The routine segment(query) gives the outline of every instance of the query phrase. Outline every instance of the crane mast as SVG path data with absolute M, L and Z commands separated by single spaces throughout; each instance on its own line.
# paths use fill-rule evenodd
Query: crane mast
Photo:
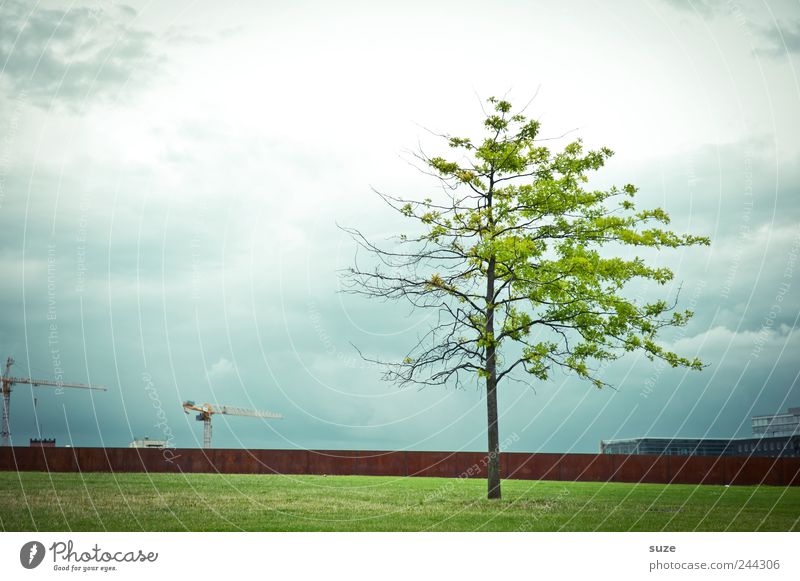
M 10 413 L 11 393 L 15 384 L 26 384 L 34 386 L 50 386 L 59 388 L 63 387 L 105 391 L 108 389 L 103 386 L 93 385 L 78 383 L 71 383 L 58 381 L 42 380 L 31 378 L 24 378 L 12 377 L 10 374 L 11 368 L 15 362 L 12 357 L 8 357 L 6 362 L 5 369 L 1 379 L 2 383 L 2 417 L 0 420 L 0 446 L 11 446 L 10 419 Z
M 185 413 L 188 414 L 192 411 L 197 412 L 196 421 L 203 421 L 203 447 L 206 449 L 211 448 L 212 442 L 212 418 L 213 414 L 261 418 L 266 419 L 283 419 L 282 415 L 274 412 L 216 404 L 197 404 L 193 401 L 185 401 L 182 405 Z

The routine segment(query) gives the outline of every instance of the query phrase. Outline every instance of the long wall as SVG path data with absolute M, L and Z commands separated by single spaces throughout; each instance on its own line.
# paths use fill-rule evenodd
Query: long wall
M 358 451 L 204 449 L 66 448 L 0 448 L 0 471 L 221 473 L 409 476 L 486 478 L 486 454 L 472 452 Z M 799 486 L 800 482 L 800 458 L 644 456 L 639 455 L 551 454 L 501 453 L 501 477 L 510 479 L 622 482 Z

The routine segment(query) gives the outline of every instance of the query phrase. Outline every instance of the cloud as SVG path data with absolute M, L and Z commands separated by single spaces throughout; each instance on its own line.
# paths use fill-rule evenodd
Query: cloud
M 722 0 L 665 0 L 666 3 L 678 9 L 695 13 L 705 16 L 711 16 L 720 12 L 723 8 L 725 4 Z
M 164 57 L 160 54 L 156 36 L 135 26 L 136 12 L 127 6 L 108 6 L 99 3 L 93 7 L 82 7 L 64 10 L 40 8 L 29 10 L 29 4 L 12 1 L 3 5 L 3 16 L 0 20 L 0 61 L 3 65 L 2 76 L 13 92 L 24 95 L 34 104 L 41 107 L 60 104 L 74 110 L 80 109 L 85 101 L 93 99 L 110 100 L 121 100 L 132 91 L 147 85 L 150 79 L 162 69 Z
M 755 362 L 765 358 L 763 354 L 768 353 L 773 356 L 780 353 L 795 353 L 799 345 L 800 337 L 795 328 L 785 324 L 772 324 L 770 319 L 766 319 L 760 329 L 752 330 L 734 331 L 723 326 L 716 326 L 692 337 L 687 337 L 676 342 L 674 348 L 690 355 L 704 355 L 718 361 L 728 356 L 728 362 L 735 366 L 739 366 L 746 361 Z M 772 364 L 773 359 L 766 364 Z
M 159 420 L 141 374 L 150 375 L 178 445 L 194 445 L 199 428 L 179 405 L 187 398 L 284 412 L 285 422 L 221 421 L 215 435 L 217 445 L 482 449 L 485 424 L 481 390 L 399 390 L 380 381 L 380 370 L 364 364 L 351 344 L 370 354 L 401 356 L 427 324 L 401 304 L 383 304 L 337 294 L 336 271 L 352 264 L 352 245 L 334 223 L 364 227 L 374 239 L 409 227 L 369 193 L 369 183 L 392 193 L 424 196 L 431 183 L 394 154 L 421 136 L 413 121 L 442 130 L 467 126 L 479 111 L 470 94 L 468 70 L 453 88 L 426 74 L 390 30 L 381 30 L 385 12 L 365 13 L 350 34 L 333 33 L 327 14 L 266 18 L 263 11 L 232 11 L 231 20 L 206 10 L 172 28 L 166 4 L 147 8 L 147 24 L 130 8 L 34 10 L 17 2 L 3 5 L 0 32 L 1 92 L 25 89 L 35 105 L 55 108 L 41 131 L 42 112 L 22 104 L 2 107 L 0 133 L 18 134 L 0 147 L 0 188 L 4 226 L 0 233 L 0 304 L 6 313 L 0 325 L 0 354 L 29 355 L 34 373 L 51 372 L 48 261 L 50 245 L 54 245 L 59 345 L 67 379 L 104 383 L 112 389 L 97 396 L 96 423 L 78 393 L 68 393 L 70 431 L 65 428 L 62 402 L 52 394 L 38 406 L 53 435 L 89 444 L 123 445 Z M 712 365 L 702 373 L 662 370 L 634 355 L 609 368 L 608 380 L 620 390 L 598 391 L 568 375 L 534 388 L 509 382 L 501 393 L 502 429 L 522 434 L 517 450 L 592 451 L 601 437 L 703 433 L 719 414 L 713 434 L 731 435 L 752 411 L 780 409 L 798 368 L 789 355 L 799 347 L 791 316 L 800 310 L 800 293 L 782 290 L 798 233 L 800 170 L 791 104 L 770 66 L 761 95 L 761 72 L 738 32 L 717 37 L 739 85 L 713 75 L 720 63 L 703 43 L 706 15 L 716 10 L 714 26 L 727 31 L 734 25 L 719 2 L 682 2 L 684 11 L 668 9 L 670 19 L 696 23 L 675 29 L 690 58 L 698 61 L 697 83 L 674 45 L 657 42 L 664 23 L 650 21 L 649 7 L 628 11 L 627 29 L 639 18 L 645 43 L 621 34 L 618 46 L 596 25 L 575 38 L 596 49 L 588 62 L 580 45 L 530 73 L 548 89 L 532 108 L 547 116 L 547 127 L 561 128 L 567 113 L 594 121 L 590 134 L 620 151 L 601 179 L 641 186 L 640 208 L 665 207 L 676 231 L 711 235 L 712 247 L 646 255 L 675 268 L 675 283 L 656 292 L 671 299 L 684 281 L 680 305 L 698 313 L 684 333 L 665 336 L 684 355 L 698 353 Z M 581 97 L 561 103 L 547 96 L 574 94 L 562 71 L 572 62 L 605 71 L 610 61 L 619 75 L 582 78 L 580 82 L 640 107 L 622 111 Z M 522 29 L 546 21 L 551 34 L 535 35 L 544 44 L 574 29 L 574 22 L 536 14 L 515 20 Z M 477 89 L 492 92 L 519 76 L 520 64 L 510 60 Z M 18 393 L 15 434 L 35 436 L 32 405 Z M 75 118 L 85 96 L 92 102 L 127 101 Z M 660 84 L 648 85 L 641 73 L 658 56 Z M 449 53 L 437 31 L 419 50 Z M 642 399 L 642 386 L 653 376 L 659 381 L 652 394 Z M 649 55 L 640 62 L 608 58 L 631 53 Z M 655 149 L 633 149 L 630 145 L 650 142 Z M 671 110 L 652 105 L 679 101 Z M 452 48 L 455 63 L 464 50 Z
M 771 26 L 760 27 L 756 35 L 766 44 L 757 50 L 759 54 L 775 57 L 782 57 L 800 53 L 800 19 L 778 22 Z
M 760 24 L 749 15 L 746 17 L 739 4 L 718 0 L 662 0 L 667 4 L 683 12 L 691 13 L 706 19 L 713 19 L 720 16 L 727 15 L 740 24 L 746 26 L 752 31 L 756 44 L 761 45 L 755 47 L 754 52 L 760 55 L 777 58 L 800 53 L 800 19 L 774 20 L 768 24 Z
M 226 379 L 232 376 L 235 370 L 233 363 L 225 357 L 220 357 L 218 361 L 211 366 L 207 371 L 206 374 L 209 380 L 215 380 Z

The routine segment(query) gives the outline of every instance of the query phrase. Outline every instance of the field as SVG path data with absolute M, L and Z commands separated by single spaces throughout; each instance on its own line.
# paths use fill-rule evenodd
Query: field
M 0 527 L 7 531 L 99 531 L 442 531 L 800 531 L 800 488 L 673 485 L 532 481 L 504 481 L 504 500 L 485 501 L 485 480 L 346 476 L 209 475 L 0 472 Z

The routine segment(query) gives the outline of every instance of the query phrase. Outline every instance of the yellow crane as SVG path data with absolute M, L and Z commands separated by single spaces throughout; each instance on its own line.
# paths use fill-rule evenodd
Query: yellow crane
M 108 389 L 103 386 L 83 384 L 79 383 L 69 383 L 61 381 L 39 380 L 40 379 L 12 377 L 10 375 L 11 368 L 15 362 L 12 357 L 8 357 L 6 362 L 5 371 L 2 377 L 2 422 L 0 426 L 0 446 L 11 446 L 10 419 L 10 398 L 13 386 L 16 384 L 28 384 L 34 386 L 48 386 L 60 388 L 63 387 L 105 391 Z
M 213 404 L 197 404 L 193 401 L 184 401 L 183 406 L 184 413 L 189 414 L 191 410 L 197 412 L 196 421 L 202 421 L 204 425 L 203 438 L 203 448 L 211 448 L 212 434 L 212 415 L 216 414 L 236 416 L 254 417 L 268 419 L 283 419 L 282 415 L 274 412 L 251 409 L 225 405 Z

